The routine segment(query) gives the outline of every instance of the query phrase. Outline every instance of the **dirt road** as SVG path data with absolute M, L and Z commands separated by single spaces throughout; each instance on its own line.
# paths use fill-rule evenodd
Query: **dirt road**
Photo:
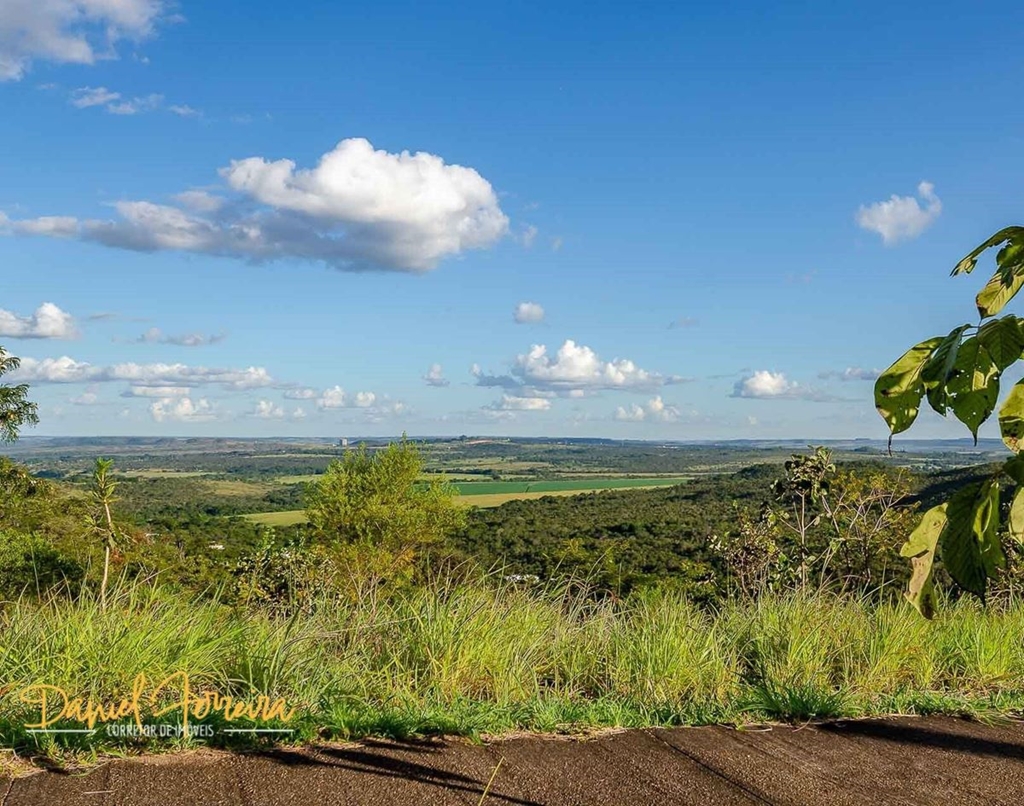
M 846 804 L 1024 804 L 1024 723 L 992 726 L 945 718 L 837 722 L 798 729 L 784 727 L 738 730 L 717 727 L 623 732 L 583 741 L 532 737 L 474 745 L 462 741 L 370 742 L 239 755 L 212 751 L 109 762 L 85 775 L 46 772 L 0 781 L 0 806 L 158 806 L 275 806 L 289 804 L 363 804 L 385 806 L 467 804 L 658 804 L 827 804 L 835 806 Z

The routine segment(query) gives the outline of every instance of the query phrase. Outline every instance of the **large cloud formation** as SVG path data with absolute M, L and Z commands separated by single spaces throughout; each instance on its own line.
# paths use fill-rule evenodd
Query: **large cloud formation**
M 61 63 L 92 64 L 101 59 L 116 57 L 113 48 L 121 39 L 140 40 L 151 35 L 168 6 L 163 0 L 3 0 L 0 4 L 0 81 L 21 80 L 36 58 Z
M 344 139 L 312 169 L 298 169 L 292 159 L 269 161 L 258 156 L 234 161 L 219 172 L 227 187 L 225 196 L 203 194 L 202 204 L 191 204 L 195 194 L 179 194 L 177 206 L 137 200 L 114 203 L 119 218 L 106 220 L 53 216 L 16 220 L 0 217 L 0 228 L 15 233 L 86 240 L 135 251 L 173 250 L 261 261 L 288 259 L 322 262 L 339 269 L 424 272 L 435 268 L 442 259 L 492 245 L 508 232 L 509 222 L 490 183 L 472 168 L 446 163 L 435 154 L 378 151 L 364 138 Z

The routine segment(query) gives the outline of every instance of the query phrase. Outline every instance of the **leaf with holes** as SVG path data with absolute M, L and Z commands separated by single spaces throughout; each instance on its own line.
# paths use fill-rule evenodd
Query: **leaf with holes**
M 986 250 L 1009 240 L 1013 240 L 1024 237 L 1024 227 L 1018 226 L 1011 226 L 999 231 L 980 245 L 958 263 L 952 271 L 950 275 L 967 274 L 972 272 L 976 265 L 978 257 Z
M 970 429 L 976 444 L 978 428 L 992 413 L 998 398 L 1000 373 L 991 356 L 975 336 L 962 343 L 949 380 L 945 384 L 950 406 L 955 416 Z
M 999 319 L 987 322 L 980 327 L 977 334 L 978 340 L 989 354 L 1000 372 L 1021 358 L 1024 351 L 1024 332 L 1021 320 L 1012 314 Z
M 997 259 L 998 267 L 994 274 L 976 297 L 976 305 L 980 316 L 984 318 L 996 315 L 1019 291 L 1024 284 L 1024 239 L 1017 241 L 1012 241 L 1001 250 Z
M 949 407 L 948 396 L 945 385 L 954 367 L 963 335 L 972 325 L 965 324 L 955 329 L 943 338 L 922 368 L 920 377 L 924 384 L 929 402 L 934 410 L 945 417 Z
M 927 511 L 918 525 L 900 551 L 901 555 L 911 559 L 912 575 L 905 596 L 924 617 L 931 619 L 937 608 L 933 579 L 933 567 L 937 543 L 947 523 L 947 504 L 942 504 Z
M 1000 429 L 1003 441 L 1011 451 L 1018 452 L 1024 449 L 1024 381 L 1019 381 L 1011 390 L 1000 409 L 999 418 Z M 1024 472 L 1022 472 L 1019 483 L 1024 482 Z M 1007 471 L 1009 473 L 1009 461 Z
M 920 343 L 911 348 L 879 376 L 874 386 L 875 406 L 889 427 L 891 434 L 901 433 L 910 427 L 916 418 L 925 389 L 921 376 L 922 369 L 934 351 L 943 341 L 945 337 L 936 337 Z

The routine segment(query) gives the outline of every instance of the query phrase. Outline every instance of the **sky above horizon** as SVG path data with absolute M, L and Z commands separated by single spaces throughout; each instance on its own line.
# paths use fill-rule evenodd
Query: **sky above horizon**
M 991 271 L 990 257 L 969 278 L 947 276 L 957 260 L 999 228 L 1021 222 L 1019 168 L 1024 112 L 1014 101 L 1023 63 L 1008 3 L 826 4 L 527 3 L 369 4 L 101 0 L 4 0 L 0 5 L 0 344 L 23 363 L 2 381 L 29 383 L 40 412 L 39 435 L 224 435 L 257 436 L 445 435 L 584 436 L 643 439 L 884 438 L 888 431 L 872 405 L 872 380 L 910 345 L 976 319 L 973 297 Z M 924 410 L 907 438 L 965 437 L 962 425 Z

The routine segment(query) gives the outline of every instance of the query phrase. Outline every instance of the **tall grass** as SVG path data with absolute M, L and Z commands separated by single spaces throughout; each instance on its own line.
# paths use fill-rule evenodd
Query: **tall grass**
M 185 670 L 197 686 L 247 696 L 283 697 L 298 708 L 297 738 L 441 732 L 471 734 L 517 730 L 572 730 L 591 727 L 689 724 L 918 712 L 976 713 L 1024 709 L 1024 605 L 986 610 L 969 601 L 947 604 L 936 621 L 926 622 L 904 603 L 875 603 L 849 596 L 789 593 L 702 609 L 673 592 L 642 592 L 621 601 L 598 601 L 563 585 L 529 590 L 504 583 L 438 582 L 370 604 L 326 603 L 309 614 L 286 616 L 255 610 L 237 610 L 144 583 L 121 583 L 110 590 L 107 610 L 91 597 L 15 601 L 0 605 L 0 744 L 10 747 L 37 742 L 23 727 L 29 715 L 17 695 L 25 686 L 46 682 L 78 695 L 108 698 L 129 691 L 137 673 L 156 679 Z M 75 741 L 102 747 L 110 742 L 100 735 Z

